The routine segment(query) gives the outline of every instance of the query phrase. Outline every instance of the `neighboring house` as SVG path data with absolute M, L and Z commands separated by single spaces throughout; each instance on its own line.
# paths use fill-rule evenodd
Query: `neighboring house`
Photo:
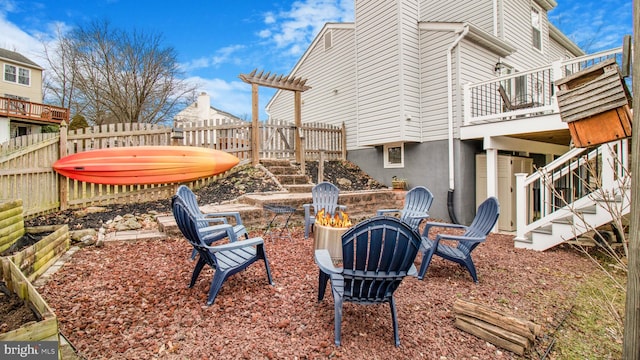
M 501 203 L 501 229 L 515 231 L 515 216 L 512 189 L 502 183 L 502 178 L 511 183 L 514 172 L 533 172 L 533 165 L 541 166 L 569 150 L 570 138 L 567 125 L 560 120 L 555 102 L 553 80 L 572 70 L 559 67 L 562 61 L 584 55 L 580 49 L 548 21 L 547 12 L 557 5 L 554 0 L 451 0 L 379 0 L 355 2 L 355 23 L 327 23 L 295 66 L 290 75 L 307 79 L 311 89 L 302 93 L 302 121 L 346 125 L 348 158 L 378 180 L 390 185 L 393 176 L 407 179 L 409 186 L 426 185 L 433 193 L 435 198 L 430 214 L 433 218 L 469 223 L 473 219 L 477 204 L 487 196 L 498 195 Z M 292 121 L 292 92 L 278 91 L 265 108 L 271 118 Z M 500 87 L 507 98 L 500 98 Z M 518 109 L 514 105 L 529 104 Z
M 173 119 L 178 123 L 195 123 L 203 121 L 215 121 L 216 123 L 225 122 L 234 122 L 243 121 L 241 118 L 224 111 L 212 107 L 210 101 L 210 96 L 205 92 L 201 92 L 197 99 L 197 101 L 188 106 L 177 114 Z
M 42 88 L 42 76 L 43 68 L 19 53 L 0 48 L 0 63 L 2 71 L 2 81 L 0 81 L 0 143 L 19 136 L 40 133 L 41 127 L 48 125 L 58 125 L 62 120 L 69 121 L 69 113 L 68 109 L 42 104 L 43 97 Z

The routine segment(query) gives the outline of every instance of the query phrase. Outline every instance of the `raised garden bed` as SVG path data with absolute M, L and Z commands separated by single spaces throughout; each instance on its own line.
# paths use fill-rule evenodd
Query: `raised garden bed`
M 12 323 L 12 329 L 3 332 L 0 329 L 0 342 L 5 341 L 55 341 L 59 343 L 59 330 L 57 318 L 52 310 L 16 265 L 10 260 L 6 259 L 2 263 L 4 285 L 9 294 L 0 294 L 3 298 L 2 301 L 7 301 L 18 305 L 17 314 L 9 313 L 0 314 L 0 316 L 7 317 L 13 316 Z M 16 296 L 23 300 L 22 304 L 14 298 Z M 29 316 L 29 310 L 33 312 L 34 318 Z M 24 325 L 19 323 L 24 321 Z
M 0 222 L 11 228 L 0 244 L 0 263 L 4 264 L 7 260 L 11 260 L 23 273 L 29 281 L 33 281 L 44 272 L 61 256 L 69 249 L 70 243 L 69 229 L 67 225 L 59 225 L 24 227 L 24 221 L 22 217 L 22 202 L 18 200 L 0 203 Z

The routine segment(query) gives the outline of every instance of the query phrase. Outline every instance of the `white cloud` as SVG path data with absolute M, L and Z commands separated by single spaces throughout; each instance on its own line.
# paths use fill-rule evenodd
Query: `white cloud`
M 38 62 L 38 58 L 43 54 L 43 48 L 41 42 L 33 35 L 26 32 L 19 28 L 14 24 L 8 21 L 5 16 L 7 10 L 11 4 L 7 5 L 7 2 L 1 2 L 0 6 L 4 6 L 0 10 L 0 33 L 2 36 L 0 39 L 0 47 L 17 52 L 32 59 L 33 61 Z
M 218 49 L 213 55 L 192 60 L 181 65 L 184 71 L 192 71 L 207 68 L 214 68 L 227 63 L 238 63 L 241 61 L 236 54 L 246 47 L 243 45 L 232 45 Z
M 549 13 L 550 21 L 579 46 L 589 53 L 605 50 L 621 46 L 623 36 L 632 32 L 632 0 L 604 0 L 602 1 L 580 1 L 559 3 L 558 7 Z
M 281 12 L 277 14 L 269 13 L 265 14 L 265 24 L 270 25 L 268 29 L 262 30 L 259 34 L 264 38 L 270 35 L 270 39 L 277 47 L 294 56 L 300 55 L 321 29 L 326 22 L 342 22 L 353 21 L 354 17 L 354 2 L 351 0 L 304 0 L 294 2 L 290 10 Z

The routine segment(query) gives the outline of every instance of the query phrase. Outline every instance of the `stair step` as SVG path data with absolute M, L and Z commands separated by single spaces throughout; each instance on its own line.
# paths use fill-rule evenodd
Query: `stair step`
M 553 233 L 552 229 L 552 225 L 548 225 L 531 231 L 537 233 L 552 235 L 551 234 Z
M 565 224 L 570 225 L 574 223 L 572 214 L 570 215 L 565 217 L 557 219 L 552 221 L 554 223 L 561 224 Z
M 261 159 L 260 162 L 263 166 L 268 167 L 284 167 L 291 166 L 291 161 L 288 159 Z
M 295 168 L 291 166 L 273 166 L 267 167 L 265 166 L 272 174 L 277 175 L 293 175 L 298 174 L 298 169 Z
M 291 193 L 311 193 L 312 190 L 315 185 L 311 184 L 296 184 L 294 185 L 287 185 L 285 186 L 287 190 Z
M 585 207 L 578 209 L 576 209 L 577 212 L 585 214 L 596 214 L 597 212 L 597 207 L 596 205 L 593 205 Z
M 278 178 L 279 182 L 283 185 L 309 184 L 308 176 L 304 175 L 277 175 L 276 177 Z

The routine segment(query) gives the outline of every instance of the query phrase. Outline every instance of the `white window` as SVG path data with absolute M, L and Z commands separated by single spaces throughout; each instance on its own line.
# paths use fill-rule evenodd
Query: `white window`
M 4 69 L 4 80 L 8 82 L 17 83 L 23 85 L 30 86 L 30 74 L 31 70 L 30 69 L 13 66 L 14 65 L 5 64 Z
M 28 69 L 23 68 L 19 68 L 18 83 L 24 85 L 30 85 L 30 70 Z
M 393 143 L 391 144 L 384 145 L 384 168 L 404 168 L 404 148 L 403 143 Z
M 11 65 L 5 64 L 4 71 L 4 80 L 10 82 L 16 82 L 17 76 L 17 69 L 16 67 Z
M 540 13 L 536 8 L 532 8 L 531 13 L 532 34 L 532 38 L 533 42 L 532 45 L 537 49 L 541 51 L 542 49 L 541 25 L 541 20 Z

